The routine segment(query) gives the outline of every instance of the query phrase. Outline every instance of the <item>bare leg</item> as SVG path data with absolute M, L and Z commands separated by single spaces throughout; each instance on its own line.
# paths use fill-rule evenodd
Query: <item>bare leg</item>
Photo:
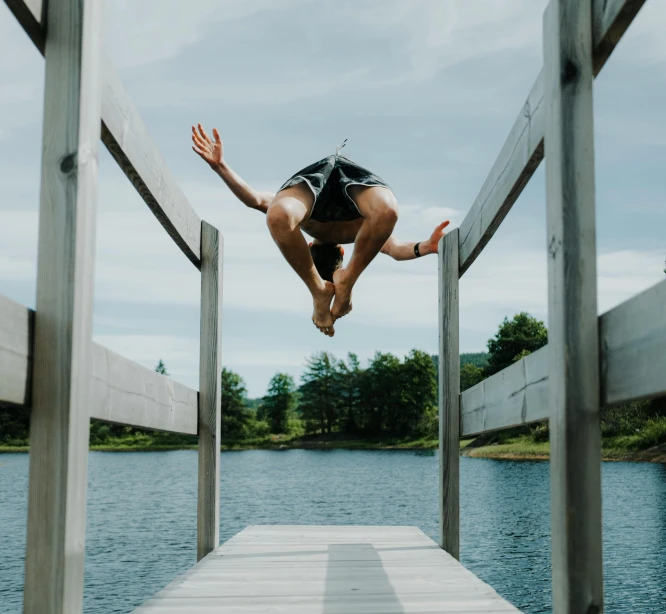
M 299 227 L 302 222 L 309 214 L 314 198 L 308 187 L 303 184 L 298 184 L 279 192 L 267 210 L 267 223 L 272 236 L 287 261 L 307 286 L 313 298 L 314 309 L 312 319 L 321 332 L 329 336 L 334 336 L 333 319 L 330 310 L 330 306 L 335 290 L 333 284 L 322 279 L 314 265 L 308 245 Z
M 374 187 L 350 186 L 349 193 L 359 208 L 364 219 L 355 240 L 353 255 L 346 268 L 337 270 L 333 276 L 335 287 L 335 299 L 331 312 L 335 320 L 342 317 L 350 312 L 352 308 L 351 297 L 353 287 L 360 275 L 377 255 L 392 233 L 398 216 L 396 199 L 390 190 L 378 186 Z

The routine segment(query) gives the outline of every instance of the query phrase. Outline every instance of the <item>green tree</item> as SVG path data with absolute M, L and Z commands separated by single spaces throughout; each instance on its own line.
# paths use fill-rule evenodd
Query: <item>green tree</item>
M 336 387 L 338 391 L 339 399 L 339 427 L 346 433 L 355 433 L 359 431 L 359 409 L 362 393 L 362 384 L 363 372 L 357 355 L 353 353 L 349 353 L 347 357 L 347 362 L 340 360 L 336 366 Z
M 221 375 L 221 435 L 223 439 L 240 439 L 248 435 L 247 430 L 252 418 L 252 412 L 245 406 L 246 392 L 246 386 L 241 376 L 228 369 L 224 368 Z
M 544 323 L 524 312 L 515 315 L 512 320 L 505 318 L 494 338 L 488 341 L 489 361 L 485 372 L 488 376 L 498 372 L 510 365 L 519 357 L 523 356 L 526 350 L 529 354 L 547 344 L 547 330 Z
M 340 401 L 337 393 L 339 380 L 336 373 L 336 361 L 334 357 L 326 352 L 322 352 L 313 355 L 307 360 L 306 367 L 301 379 L 299 410 L 306 423 L 307 432 L 314 432 L 318 430 L 323 433 L 331 433 L 338 425 Z
M 397 435 L 400 421 L 400 413 L 403 408 L 401 400 L 400 369 L 400 360 L 391 353 L 383 353 L 377 352 L 365 373 L 362 390 L 362 427 L 364 432 L 371 436 L 378 436 L 385 432 L 391 435 Z
M 462 365 L 460 372 L 460 388 L 461 392 L 466 390 L 479 383 L 486 377 L 483 369 L 472 363 L 466 363 Z
M 159 373 L 165 376 L 169 376 L 170 375 L 166 368 L 165 364 L 161 358 L 155 368 L 155 372 Z
M 437 419 L 437 374 L 431 357 L 425 352 L 413 349 L 400 367 L 400 376 L 399 380 L 400 392 L 400 407 L 395 427 L 395 434 L 399 436 L 409 436 L 419 434 L 435 434 Z
M 293 412 L 296 405 L 296 393 L 294 380 L 290 375 L 283 373 L 277 373 L 270 381 L 268 392 L 264 398 L 261 407 L 261 416 L 267 420 L 273 433 L 285 433 L 288 429 L 288 420 Z

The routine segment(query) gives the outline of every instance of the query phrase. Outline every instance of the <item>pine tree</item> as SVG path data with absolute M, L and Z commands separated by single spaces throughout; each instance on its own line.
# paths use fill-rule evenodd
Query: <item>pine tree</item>
M 247 435 L 247 427 L 252 418 L 251 411 L 247 408 L 245 403 L 246 397 L 246 387 L 242 378 L 237 374 L 230 370 L 224 368 L 221 375 L 221 435 L 223 439 L 240 439 Z
M 170 375 L 167 370 L 165 364 L 161 358 L 155 368 L 155 372 L 159 373 L 165 376 L 169 376 Z
M 340 402 L 338 385 L 339 380 L 336 375 L 336 359 L 326 352 L 312 355 L 307 361 L 305 371 L 302 376 L 301 380 L 299 409 L 306 423 L 306 427 L 309 432 L 319 430 L 323 433 L 330 433 L 338 427 Z
M 288 429 L 288 419 L 292 414 L 296 405 L 296 393 L 294 380 L 290 375 L 283 373 L 277 373 L 270 381 L 268 392 L 264 398 L 261 407 L 261 414 L 263 418 L 267 420 L 273 433 L 285 433 Z

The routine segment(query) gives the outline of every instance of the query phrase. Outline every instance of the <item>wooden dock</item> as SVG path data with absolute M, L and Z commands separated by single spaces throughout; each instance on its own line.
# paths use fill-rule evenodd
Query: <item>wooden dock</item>
M 414 527 L 249 527 L 219 548 L 220 478 L 222 271 L 223 236 L 197 215 L 166 164 L 111 62 L 103 55 L 101 0 L 4 0 L 46 61 L 36 311 L 0 296 L 0 407 L 31 411 L 29 496 L 25 561 L 24 614 L 81 614 L 83 606 L 89 420 L 198 436 L 197 565 L 137 610 L 138 614 L 216 612 L 361 614 L 518 612 L 460 564 L 460 438 L 550 420 L 553 613 L 603 612 L 600 408 L 666 395 L 666 280 L 598 316 L 596 284 L 593 82 L 646 0 L 549 0 L 544 22 L 544 65 L 477 197 L 459 227 L 440 240 L 439 481 L 440 532 L 438 545 Z M 100 139 L 166 232 L 201 274 L 200 390 L 191 389 L 92 342 L 92 329 L 97 189 L 97 147 Z M 488 244 L 544 158 L 546 163 L 546 191 L 549 298 L 548 345 L 461 393 L 459 347 L 460 279 Z
M 434 614 L 473 613 L 493 614 L 519 611 L 442 549 L 416 527 L 344 526 L 250 526 L 219 547 L 136 610 L 134 614 L 203 614 L 223 612 L 227 614 L 387 614 L 430 613 Z

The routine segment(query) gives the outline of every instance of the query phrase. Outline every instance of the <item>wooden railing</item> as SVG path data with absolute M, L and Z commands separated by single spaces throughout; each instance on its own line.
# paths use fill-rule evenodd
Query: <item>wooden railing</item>
M 440 374 L 440 546 L 459 557 L 459 437 L 550 419 L 553 607 L 555 613 L 603 612 L 600 463 L 601 459 L 600 407 L 666 395 L 666 280 L 599 317 L 597 310 L 592 83 L 646 0 L 551 0 L 544 18 L 544 68 L 533 87 L 483 187 L 460 228 L 446 235 L 440 243 Z M 504 219 L 545 155 L 546 165 L 547 236 L 549 293 L 548 345 L 460 394 L 459 339 L 459 278 L 470 267 Z
M 166 166 L 111 63 L 102 55 L 101 0 L 8 0 L 4 0 L 46 60 L 36 308 L 34 312 L 0 295 L 0 404 L 31 407 L 29 496 L 24 601 L 24 612 L 31 614 L 70 614 L 82 611 L 89 428 L 90 417 L 138 427 L 199 435 L 197 555 L 200 559 L 219 545 L 219 530 L 222 238 L 218 230 L 198 217 Z M 198 392 L 147 369 L 92 342 L 92 306 L 97 195 L 97 154 L 100 137 L 162 226 L 201 273 L 200 379 Z

